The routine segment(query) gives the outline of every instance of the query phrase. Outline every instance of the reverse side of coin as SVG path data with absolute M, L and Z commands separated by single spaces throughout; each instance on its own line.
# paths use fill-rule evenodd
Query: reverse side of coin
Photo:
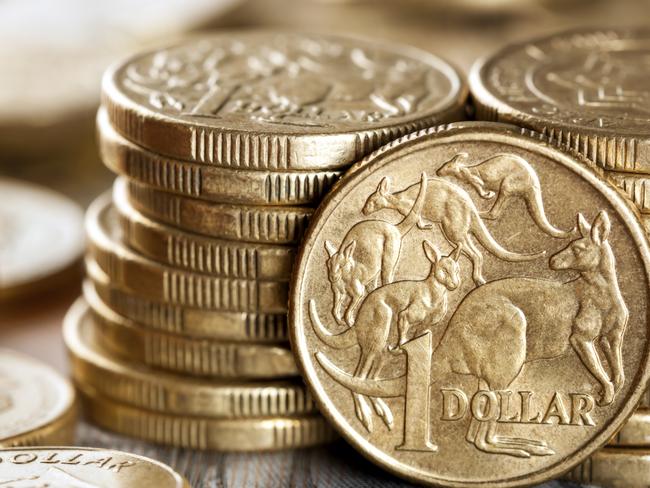
M 650 263 L 647 238 L 631 203 L 581 161 L 519 128 L 501 124 L 467 122 L 421 131 L 389 144 L 356 167 L 327 198 L 305 238 L 295 272 L 290 307 L 290 330 L 293 349 L 321 411 L 360 452 L 390 471 L 407 478 L 436 485 L 510 487 L 535 484 L 564 473 L 610 439 L 632 412 L 644 391 L 648 370 L 648 296 Z M 346 286 L 353 280 L 364 285 L 356 288 Z
M 544 133 L 553 141 L 582 154 L 605 169 L 629 172 L 650 172 L 650 138 L 647 127 L 650 120 L 650 93 L 647 88 L 647 75 L 650 69 L 650 28 L 634 29 L 588 29 L 565 32 L 547 37 L 509 46 L 474 67 L 470 75 L 470 83 L 479 118 L 515 123 Z
M 598 451 L 566 475 L 564 479 L 589 485 L 593 484 L 609 488 L 646 488 L 648 484 L 648 472 L 650 468 L 650 451 L 643 449 L 631 449 L 605 448 Z

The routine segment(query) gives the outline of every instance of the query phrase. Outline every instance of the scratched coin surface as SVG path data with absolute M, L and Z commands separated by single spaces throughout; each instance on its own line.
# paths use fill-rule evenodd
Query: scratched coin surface
M 176 488 L 189 488 L 187 481 L 168 466 L 152 459 L 137 455 L 113 450 L 75 447 L 26 447 L 22 448 L 0 449 L 0 485 L 12 488 Z
M 348 37 L 253 31 L 231 33 L 186 41 L 179 44 L 139 54 L 116 65 L 104 75 L 103 98 L 112 125 L 129 140 L 156 152 L 180 159 L 236 168 L 283 169 L 317 169 L 342 167 L 350 164 L 382 144 L 402 134 L 437 123 L 463 119 L 466 87 L 458 72 L 436 56 L 414 48 Z
M 475 65 L 470 76 L 470 84 L 480 118 L 515 123 L 547 134 L 553 140 L 583 154 L 600 166 L 610 170 L 634 172 L 650 172 L 650 92 L 647 81 L 650 70 L 650 28 L 631 29 L 591 29 L 571 31 L 506 47 L 491 57 Z
M 298 362 L 322 412 L 359 451 L 389 471 L 419 482 L 449 486 L 513 487 L 534 484 L 558 476 L 608 441 L 639 402 L 648 376 L 648 242 L 631 202 L 587 167 L 589 163 L 561 151 L 525 129 L 502 124 L 467 122 L 417 132 L 385 146 L 352 170 L 325 200 L 308 232 L 295 270 L 290 309 L 290 334 Z

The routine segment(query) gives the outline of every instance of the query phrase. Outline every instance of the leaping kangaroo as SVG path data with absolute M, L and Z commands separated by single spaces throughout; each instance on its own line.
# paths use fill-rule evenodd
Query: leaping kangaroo
M 540 181 L 534 169 L 524 158 L 514 154 L 498 154 L 473 165 L 467 165 L 468 153 L 461 152 L 437 170 L 437 175 L 442 176 L 452 176 L 471 185 L 483 199 L 491 199 L 497 196 L 490 210 L 481 214 L 482 218 L 491 220 L 499 218 L 511 199 L 518 197 L 524 201 L 528 211 L 536 225 L 545 233 L 556 238 L 569 238 L 572 233 L 555 228 L 549 221 L 546 215 L 542 197 Z
M 427 179 L 428 189 L 419 224 L 419 228 L 429 228 L 430 224 L 424 221 L 439 223 L 443 234 L 450 243 L 469 258 L 473 266 L 473 279 L 477 286 L 486 283 L 482 272 L 483 256 L 473 240 L 473 235 L 489 252 L 503 260 L 518 262 L 536 259 L 545 255 L 545 251 L 528 254 L 521 254 L 508 251 L 498 244 L 483 222 L 476 207 L 467 192 L 460 187 L 444 179 L 435 177 Z M 384 177 L 374 193 L 369 196 L 362 210 L 366 215 L 385 209 L 395 210 L 403 215 L 408 215 L 418 191 L 418 185 L 412 185 L 403 190 L 391 193 L 388 179 Z
M 454 313 L 440 342 L 433 352 L 431 374 L 438 376 L 451 372 L 478 377 L 480 390 L 505 390 L 514 382 L 527 362 L 558 357 L 571 345 L 586 368 L 602 387 L 599 405 L 609 405 L 625 382 L 622 358 L 622 344 L 629 313 L 618 286 L 615 257 L 609 243 L 610 224 L 607 212 L 601 211 L 590 225 L 580 213 L 577 218 L 580 236 L 552 257 L 549 264 L 553 270 L 576 270 L 580 276 L 568 282 L 526 278 L 511 278 L 494 281 L 473 290 L 466 296 Z M 552 450 L 542 441 L 506 437 L 496 434 L 497 422 L 493 420 L 480 422 L 473 419 L 465 439 L 484 452 L 522 457 L 553 454 Z M 376 381 L 359 379 L 341 370 L 320 353 L 316 356 L 322 367 L 340 384 L 353 391 L 384 397 L 402 396 L 406 390 L 405 377 Z M 599 346 L 611 372 L 611 379 L 603 366 L 596 346 Z

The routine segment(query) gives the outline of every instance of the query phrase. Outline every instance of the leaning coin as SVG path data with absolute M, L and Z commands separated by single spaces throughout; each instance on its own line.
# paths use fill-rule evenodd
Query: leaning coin
M 0 349 L 0 446 L 8 447 L 13 446 L 58 444 L 63 445 L 73 443 L 76 419 L 75 393 L 71 384 L 52 368 L 29 357 L 6 349 Z
M 475 65 L 470 75 L 470 84 L 479 118 L 513 123 L 545 133 L 551 141 L 578 152 L 605 169 L 628 172 L 650 172 L 650 134 L 647 128 L 650 121 L 650 96 L 647 89 L 648 57 L 650 50 L 650 29 L 646 27 L 626 29 L 586 29 L 571 31 L 508 46 L 489 58 Z
M 204 273 L 235 278 L 283 281 L 289 280 L 295 256 L 295 247 L 289 246 L 240 242 L 206 237 L 155 222 L 134 209 L 128 200 L 126 180 L 117 180 L 114 186 L 113 203 L 118 213 L 118 218 L 125 243 L 137 251 L 154 260 L 176 267 Z
M 158 190 L 151 187 L 139 184 L 131 180 L 128 184 L 127 192 L 130 203 L 139 211 L 156 220 L 179 227 L 184 230 L 218 238 L 257 243 L 284 244 L 299 244 L 313 209 L 304 207 L 235 205 L 213 203 L 180 196 Z M 118 186 L 122 183 L 118 179 L 114 185 Z
M 611 440 L 609 444 L 614 446 L 633 447 L 650 447 L 650 411 L 642 409 L 637 409 L 623 426 Z M 648 482 L 650 485 L 650 478 Z
M 463 119 L 467 89 L 459 73 L 439 58 L 414 48 L 340 36 L 268 32 L 231 33 L 185 41 L 179 44 L 139 54 L 113 67 L 104 76 L 102 98 L 112 125 L 126 138 L 152 151 L 181 159 L 243 169 L 308 170 L 345 167 L 379 146 L 403 134 L 438 123 Z
M 64 337 L 71 361 L 72 376 L 77 384 L 90 387 L 99 394 L 125 404 L 169 414 L 203 416 L 214 418 L 237 418 L 302 415 L 316 413 L 314 404 L 304 385 L 299 381 L 237 382 L 216 382 L 155 371 L 132 361 L 124 361 L 112 356 L 103 350 L 96 337 L 92 316 L 87 313 L 87 306 L 82 302 L 77 302 L 69 311 L 64 321 Z
M 112 171 L 158 189 L 185 196 L 221 203 L 236 203 L 258 205 L 293 205 L 318 204 L 332 185 L 340 177 L 341 171 L 266 171 L 222 168 L 210 165 L 185 162 L 168 158 L 139 147 L 117 134 L 110 124 L 104 110 L 100 110 L 97 118 L 99 146 L 102 160 Z
M 187 481 L 168 466 L 152 459 L 129 453 L 104 449 L 73 447 L 23 447 L 25 448 L 0 449 L 0 484 L 9 488 L 30 487 L 57 487 L 80 488 L 108 487 L 117 488 L 189 488 Z
M 121 434 L 152 442 L 191 449 L 229 451 L 266 451 L 303 448 L 330 442 L 336 438 L 334 431 L 321 415 L 313 415 L 294 417 L 249 418 L 239 419 L 218 419 L 203 417 L 174 416 L 136 408 L 119 403 L 100 396 L 91 390 L 80 390 L 84 412 L 89 420 L 102 428 Z
M 650 175 L 635 174 L 615 172 L 607 172 L 607 177 L 617 186 L 622 189 L 635 204 L 641 213 L 650 213 Z
M 274 344 L 237 343 L 187 337 L 181 335 L 154 331 L 140 326 L 117 314 L 109 308 L 94 294 L 92 288 L 86 287 L 84 291 L 84 297 L 91 307 L 94 332 L 107 351 L 124 359 L 136 361 L 149 366 L 169 371 L 194 375 L 226 378 L 259 379 L 288 377 L 297 375 L 296 364 L 288 345 Z
M 650 483 L 650 450 L 635 449 L 604 448 L 594 454 L 563 477 L 567 480 L 607 488 L 647 488 Z
M 613 437 L 642 397 L 649 374 L 647 308 L 649 304 L 650 254 L 646 235 L 632 205 L 621 193 L 589 169 L 588 163 L 517 127 L 502 124 L 467 122 L 421 131 L 391 143 L 367 158 L 339 183 L 321 207 L 307 235 L 294 272 L 290 311 L 290 332 L 294 352 L 322 413 L 359 451 L 389 471 L 419 482 L 447 486 L 511 487 L 535 484 L 559 476 Z M 340 267 L 338 262 L 352 262 L 356 266 Z
M 287 303 L 288 284 L 284 282 L 264 281 L 221 277 L 189 271 L 163 265 L 147 259 L 123 246 L 115 210 L 111 204 L 110 195 L 104 195 L 96 200 L 87 212 L 86 227 L 89 242 L 88 257 L 96 262 L 109 276 L 110 280 L 137 294 L 154 300 L 192 307 L 230 311 L 257 311 L 277 313 L 286 311 Z

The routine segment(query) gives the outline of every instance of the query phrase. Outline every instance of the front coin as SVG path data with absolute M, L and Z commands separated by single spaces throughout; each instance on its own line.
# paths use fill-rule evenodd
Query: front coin
M 357 449 L 382 467 L 406 478 L 435 485 L 509 487 L 529 485 L 561 475 L 608 441 L 633 410 L 643 392 L 648 373 L 648 243 L 632 205 L 581 161 L 514 127 L 490 123 L 461 123 L 411 134 L 377 151 L 356 168 L 336 187 L 314 217 L 298 261 L 290 308 L 290 326 L 295 353 L 321 410 Z

